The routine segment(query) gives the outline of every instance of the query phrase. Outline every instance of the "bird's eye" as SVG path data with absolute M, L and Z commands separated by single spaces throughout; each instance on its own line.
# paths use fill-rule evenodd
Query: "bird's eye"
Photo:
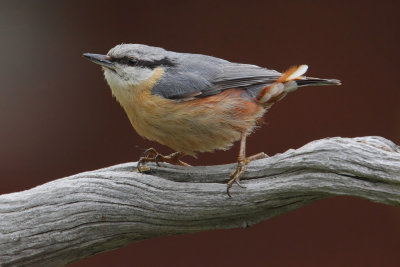
M 123 64 L 131 66 L 136 66 L 138 62 L 139 61 L 135 58 L 131 57 L 123 57 L 119 58 L 113 58 L 112 61 L 115 62 L 122 64 Z
M 128 60 L 127 64 L 133 66 L 137 65 L 138 62 L 137 59 L 133 58 L 128 58 Z

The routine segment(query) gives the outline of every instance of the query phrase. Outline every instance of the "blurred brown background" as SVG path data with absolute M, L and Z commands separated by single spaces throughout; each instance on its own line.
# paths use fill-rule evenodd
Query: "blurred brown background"
M 160 1 L 8 1 L 0 0 L 0 193 L 19 191 L 68 175 L 130 161 L 136 161 L 146 147 L 153 146 L 168 154 L 169 149 L 142 139 L 132 129 L 123 111 L 113 98 L 99 68 L 81 57 L 82 52 L 105 53 L 118 43 L 143 43 L 163 47 L 169 50 L 207 54 L 238 62 L 257 64 L 282 71 L 294 64 L 309 64 L 309 76 L 342 79 L 343 85 L 339 87 L 315 87 L 302 89 L 292 94 L 276 105 L 267 113 L 264 126 L 248 139 L 248 154 L 264 151 L 271 155 L 292 148 L 297 148 L 315 139 L 336 136 L 348 137 L 380 135 L 400 144 L 399 31 L 399 1 L 264 1 L 260 2 L 240 1 L 200 1 L 194 2 Z M 354 198 L 337 197 L 322 201 L 245 229 L 205 232 L 191 235 L 159 238 L 136 243 L 118 250 L 97 255 L 71 266 L 267 266 L 399 266 L 400 210 Z M 190 163 L 198 165 L 227 163 L 235 161 L 238 145 L 229 151 L 200 155 L 199 160 L 189 159 Z

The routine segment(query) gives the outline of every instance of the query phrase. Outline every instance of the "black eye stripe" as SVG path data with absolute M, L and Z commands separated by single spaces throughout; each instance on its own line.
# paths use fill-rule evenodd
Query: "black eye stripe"
M 129 57 L 124 57 L 120 58 L 112 58 L 111 62 L 116 62 L 121 64 L 130 65 L 136 65 L 138 61 L 136 59 Z
M 168 58 L 164 58 L 160 60 L 148 61 L 150 60 L 139 60 L 135 58 L 131 57 L 122 57 L 120 58 L 112 58 L 111 61 L 130 66 L 136 66 L 145 67 L 153 69 L 160 66 L 171 66 L 169 67 L 175 66 L 174 62 L 173 62 Z

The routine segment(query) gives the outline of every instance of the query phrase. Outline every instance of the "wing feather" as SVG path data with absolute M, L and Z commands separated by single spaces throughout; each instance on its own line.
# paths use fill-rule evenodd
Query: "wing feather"
M 248 91 L 251 96 L 255 96 L 260 89 L 275 82 L 282 74 L 274 70 L 265 69 L 255 65 L 233 63 L 220 59 L 208 56 L 189 54 L 184 54 L 187 56 L 181 56 L 176 58 L 175 61 L 180 62 L 174 67 L 169 67 L 160 80 L 153 89 L 151 93 L 160 95 L 166 98 L 177 100 L 189 100 L 195 98 L 205 97 L 217 94 L 225 90 L 233 88 L 241 88 Z

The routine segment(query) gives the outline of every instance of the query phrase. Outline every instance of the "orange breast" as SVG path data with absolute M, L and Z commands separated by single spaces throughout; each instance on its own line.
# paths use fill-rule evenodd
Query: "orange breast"
M 232 89 L 226 90 L 219 94 L 203 98 L 195 99 L 181 102 L 164 98 L 160 96 L 151 94 L 152 85 L 147 88 L 137 88 L 133 94 L 131 101 L 120 102 L 124 108 L 133 126 L 138 134 L 150 140 L 156 141 L 169 147 L 176 151 L 180 151 L 193 156 L 197 152 L 208 152 L 218 149 L 226 149 L 239 139 L 242 132 L 249 134 L 254 128 L 257 121 L 261 118 L 265 111 L 265 109 L 250 99 L 242 96 L 243 91 L 239 89 Z

